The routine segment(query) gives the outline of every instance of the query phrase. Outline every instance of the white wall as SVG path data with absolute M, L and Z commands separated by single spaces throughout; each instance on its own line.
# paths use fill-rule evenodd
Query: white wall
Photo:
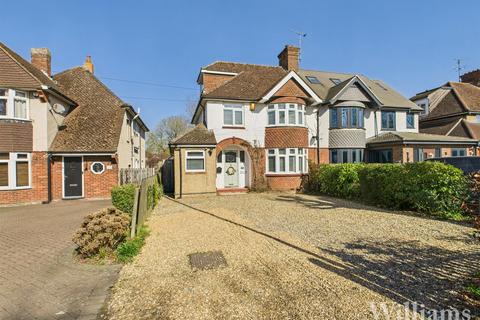
M 256 104 L 254 111 L 250 111 L 248 103 L 239 103 L 242 105 L 244 112 L 244 121 L 245 129 L 239 129 L 223 128 L 223 102 L 207 102 L 206 107 L 207 128 L 213 130 L 218 143 L 224 139 L 232 137 L 237 137 L 248 141 L 253 146 L 263 147 L 265 138 L 265 127 L 267 124 L 267 114 L 266 105 L 260 104 Z
M 419 121 L 418 123 L 419 118 L 418 113 L 414 113 L 414 122 L 415 124 L 413 129 L 407 129 L 406 124 L 406 117 L 407 111 L 396 111 L 396 131 L 405 132 L 418 132 Z M 375 135 L 375 119 L 374 110 L 367 108 L 365 111 L 365 120 L 366 138 L 369 138 Z M 377 129 L 379 134 L 386 132 L 390 132 L 392 130 L 381 130 L 381 113 L 380 109 L 377 113 Z

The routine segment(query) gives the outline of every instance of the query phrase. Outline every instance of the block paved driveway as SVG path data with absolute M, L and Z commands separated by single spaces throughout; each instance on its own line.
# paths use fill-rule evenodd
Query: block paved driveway
M 0 209 L 0 320 L 29 319 L 94 319 L 102 306 L 109 288 L 117 278 L 119 266 L 100 266 L 80 264 L 74 261 L 72 255 L 74 245 L 71 239 L 74 232 L 80 225 L 84 216 L 99 209 L 110 205 L 109 201 L 96 201 L 77 200 L 57 202 L 46 205 L 34 205 Z
M 187 198 L 175 202 L 164 198 L 148 222 L 151 232 L 141 253 L 134 261 L 123 268 L 111 294 L 105 316 L 111 320 L 166 319 L 333 319 L 345 320 L 387 319 L 379 309 L 372 310 L 371 303 L 386 303 L 386 307 L 395 313 L 388 319 L 397 319 L 396 312 L 399 307 L 404 315 L 404 303 L 421 302 L 428 309 L 440 310 L 452 306 L 461 310 L 468 307 L 472 316 L 480 314 L 477 307 L 465 303 L 461 297 L 464 281 L 474 274 L 480 272 L 480 242 L 471 239 L 472 228 L 464 224 L 438 220 L 405 212 L 393 212 L 332 198 L 282 193 L 251 193 L 245 195 Z M 211 269 L 203 270 L 192 264 L 192 258 L 207 252 L 211 255 L 221 252 L 225 259 Z M 410 303 L 409 312 L 414 310 Z

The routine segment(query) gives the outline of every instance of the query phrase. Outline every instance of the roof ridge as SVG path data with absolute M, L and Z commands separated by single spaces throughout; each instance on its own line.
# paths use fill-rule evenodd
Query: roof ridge
M 213 62 L 204 67 L 201 68 L 204 69 L 215 64 L 216 63 L 229 63 L 243 65 L 256 66 L 263 67 L 276 68 L 280 68 L 284 69 L 280 66 L 276 66 L 263 64 L 257 64 L 240 62 L 228 61 L 221 60 L 217 60 Z
M 345 75 L 359 75 L 364 76 L 363 74 L 359 73 L 352 73 L 342 72 L 330 71 L 324 70 L 306 69 L 299 69 L 299 71 L 310 71 L 326 73 L 342 74 Z

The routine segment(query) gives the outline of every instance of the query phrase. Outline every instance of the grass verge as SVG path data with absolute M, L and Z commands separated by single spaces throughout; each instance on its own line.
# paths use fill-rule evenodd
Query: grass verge
M 118 262 L 125 263 L 131 262 L 135 256 L 139 253 L 145 242 L 146 238 L 150 233 L 147 226 L 145 225 L 140 228 L 140 229 L 136 237 L 128 239 L 117 247 L 116 252 L 116 259 Z

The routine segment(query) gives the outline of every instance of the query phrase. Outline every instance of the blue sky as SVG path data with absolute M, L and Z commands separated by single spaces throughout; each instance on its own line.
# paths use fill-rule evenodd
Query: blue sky
M 141 108 L 142 117 L 152 129 L 161 118 L 184 113 L 187 101 L 197 100 L 199 91 L 196 80 L 200 67 L 217 60 L 224 60 L 264 64 L 277 64 L 277 55 L 285 44 L 296 44 L 298 40 L 292 29 L 307 33 L 302 49 L 302 68 L 364 74 L 372 78 L 383 80 L 408 97 L 416 93 L 457 78 L 453 59 L 461 58 L 467 70 L 480 68 L 480 28 L 478 24 L 479 1 L 330 1 L 148 1 L 93 1 L 88 0 L 54 1 L 16 1 L 2 2 L 2 18 L 0 22 L 2 33 L 0 40 L 28 59 L 30 47 L 48 47 L 52 52 L 52 69 L 56 72 L 82 64 L 87 54 L 92 56 L 96 74 L 125 101 Z M 113 78 L 175 86 L 180 88 L 153 86 L 115 81 L 105 78 Z

